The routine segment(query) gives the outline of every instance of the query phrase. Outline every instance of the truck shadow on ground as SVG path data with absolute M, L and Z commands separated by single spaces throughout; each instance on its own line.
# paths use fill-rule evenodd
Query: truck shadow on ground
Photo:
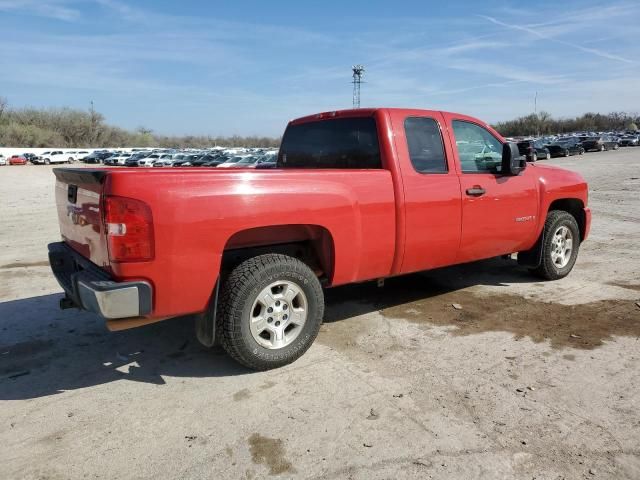
M 125 380 L 161 385 L 166 384 L 162 376 L 195 378 L 202 377 L 234 376 L 254 373 L 236 363 L 221 350 L 206 350 L 195 340 L 193 318 L 174 319 L 135 329 L 111 333 L 106 330 L 103 320 L 93 315 L 72 310 L 60 311 L 57 306 L 61 293 L 0 303 L 0 400 L 36 398 L 71 390 Z M 602 307 L 625 322 L 600 322 L 588 333 L 571 337 L 569 331 L 579 328 L 575 321 L 585 322 L 583 316 L 568 322 L 571 312 L 540 310 L 538 305 L 526 305 L 512 301 L 529 302 L 517 296 L 493 297 L 490 305 L 484 300 L 471 301 L 473 294 L 460 289 L 475 285 L 504 285 L 507 291 L 507 283 L 526 283 L 535 281 L 526 271 L 516 268 L 513 261 L 495 259 L 487 261 L 393 279 L 381 290 L 373 282 L 330 289 L 326 294 L 325 326 L 330 332 L 319 335 L 322 343 L 332 338 L 337 342 L 348 342 L 349 336 L 361 333 L 359 322 L 341 322 L 367 313 L 378 312 L 388 318 L 402 318 L 411 322 L 459 327 L 452 334 L 467 334 L 485 331 L 506 331 L 538 341 L 548 338 L 549 330 L 557 330 L 559 337 L 550 341 L 558 347 L 572 342 L 576 348 L 593 348 L 614 334 L 640 334 L 640 322 L 626 322 L 629 313 L 607 305 Z M 483 313 L 490 310 L 501 311 L 508 315 L 489 315 L 487 322 Z M 541 313 L 556 322 L 541 323 L 537 320 Z M 462 303 L 462 311 L 450 308 L 453 301 Z

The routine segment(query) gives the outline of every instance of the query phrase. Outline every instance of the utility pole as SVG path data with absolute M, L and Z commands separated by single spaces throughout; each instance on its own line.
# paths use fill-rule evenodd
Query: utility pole
M 353 79 L 353 109 L 360 108 L 360 94 L 362 79 L 363 74 L 364 76 L 365 67 L 362 65 L 352 65 Z
M 540 123 L 537 114 L 537 99 L 538 93 L 539 92 L 535 91 L 534 100 L 534 112 L 536 119 L 536 136 L 539 137 L 540 135 Z

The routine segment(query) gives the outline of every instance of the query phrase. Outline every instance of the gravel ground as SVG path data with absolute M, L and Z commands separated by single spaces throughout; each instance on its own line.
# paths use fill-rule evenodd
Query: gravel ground
M 510 260 L 496 259 L 390 280 L 382 290 L 372 283 L 328 290 L 325 324 L 315 345 L 297 363 L 275 371 L 256 373 L 241 368 L 220 351 L 208 351 L 197 344 L 190 319 L 172 320 L 133 330 L 109 334 L 101 320 L 87 313 L 57 310 L 61 290 L 48 271 L 45 244 L 59 238 L 53 198 L 53 177 L 49 167 L 0 167 L 0 418 L 0 479 L 140 478 L 176 478 L 247 479 L 268 477 L 340 479 L 435 478 L 441 479 L 504 478 L 533 479 L 640 478 L 640 308 L 635 304 L 640 298 L 640 147 L 548 161 L 581 172 L 591 184 L 592 236 L 583 246 L 573 274 L 559 282 L 539 283 Z

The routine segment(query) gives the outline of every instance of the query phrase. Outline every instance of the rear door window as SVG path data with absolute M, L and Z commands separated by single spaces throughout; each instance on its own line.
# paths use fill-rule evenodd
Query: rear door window
M 314 121 L 291 125 L 286 130 L 283 138 L 277 161 L 278 168 L 294 168 L 365 169 L 380 169 L 382 166 L 375 119 L 370 117 L 359 117 L 357 118 L 343 118 Z
M 447 173 L 448 170 L 444 150 L 442 136 L 438 124 L 434 119 L 425 117 L 410 117 L 405 120 L 405 133 L 411 162 L 415 170 L 420 173 Z

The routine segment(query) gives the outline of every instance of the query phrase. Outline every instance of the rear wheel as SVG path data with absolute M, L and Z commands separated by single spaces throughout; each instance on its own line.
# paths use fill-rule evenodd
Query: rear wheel
M 570 155 L 570 151 L 568 149 L 564 152 L 564 156 L 566 157 L 569 157 Z
M 45 165 L 50 165 L 50 161 L 49 159 L 45 159 L 44 162 Z
M 613 149 L 615 150 L 619 149 L 619 144 L 614 144 L 614 145 Z
M 538 160 L 537 155 L 537 153 L 534 153 L 532 157 L 532 162 L 536 162 Z
M 237 266 L 223 283 L 216 327 L 216 335 L 225 350 L 238 362 L 252 369 L 265 370 L 280 367 L 293 362 L 308 350 L 318 334 L 324 312 L 324 300 L 322 288 L 316 275 L 306 264 L 295 258 L 278 254 L 266 254 L 249 259 Z
M 606 146 L 605 145 L 601 145 L 600 148 L 600 150 L 601 152 L 606 150 Z
M 580 243 L 580 233 L 576 219 L 569 213 L 564 211 L 554 210 L 548 213 L 543 232 L 542 256 L 540 265 L 536 268 L 531 270 L 531 272 L 547 280 L 554 280 L 562 278 L 568 275 L 572 269 L 576 261 Z

